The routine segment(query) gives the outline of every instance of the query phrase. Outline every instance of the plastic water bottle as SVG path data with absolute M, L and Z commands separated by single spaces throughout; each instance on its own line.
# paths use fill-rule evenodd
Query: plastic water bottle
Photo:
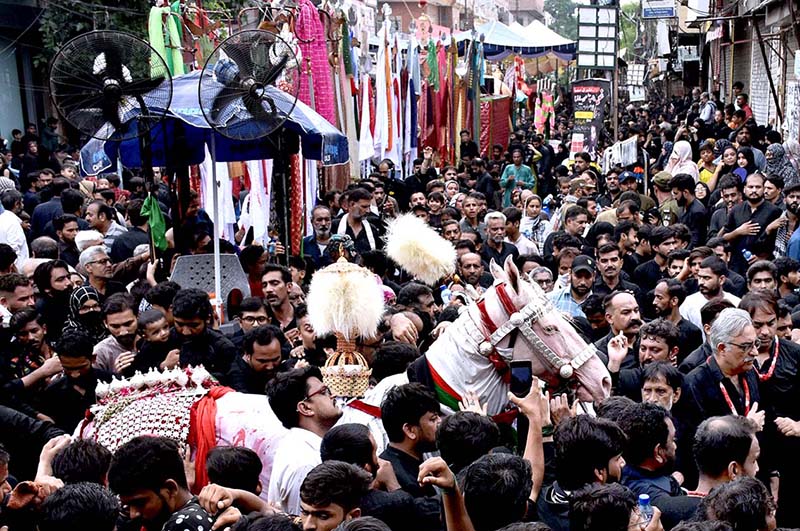
M 276 241 L 278 241 L 274 238 L 271 238 L 268 244 L 268 254 L 270 255 L 274 255 L 276 250 Z
M 448 285 L 442 285 L 440 288 L 442 302 L 443 306 L 447 306 L 450 302 L 452 297 L 452 291 L 450 290 Z
M 749 262 L 753 257 L 754 255 L 747 249 L 743 249 L 742 252 L 743 258 L 744 256 L 745 261 Z
M 648 523 L 652 520 L 654 512 L 652 506 L 650 502 L 650 496 L 646 494 L 640 494 L 638 497 L 638 504 L 639 510 L 644 520 Z

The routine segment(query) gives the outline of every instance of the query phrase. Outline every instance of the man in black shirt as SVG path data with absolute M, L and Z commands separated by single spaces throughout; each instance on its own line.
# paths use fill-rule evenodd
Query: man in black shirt
M 419 467 L 422 463 L 423 453 L 436 449 L 436 433 L 440 418 L 440 406 L 434 395 L 422 384 L 412 383 L 396 387 L 387 394 L 381 405 L 381 419 L 389 440 L 389 444 L 380 457 L 391 463 L 401 488 L 415 497 L 423 497 L 436 496 L 432 486 L 421 486 L 418 481 Z
M 678 222 L 687 226 L 691 233 L 690 249 L 705 243 L 706 239 L 708 223 L 708 215 L 706 209 L 700 201 L 695 198 L 695 190 L 696 184 L 693 177 L 687 174 L 679 174 L 674 176 L 670 182 L 670 188 L 680 210 Z
M 633 294 L 622 291 L 616 291 L 606 297 L 604 301 L 606 321 L 610 324 L 610 333 L 594 344 L 598 351 L 598 356 L 607 366 L 609 362 L 608 351 L 608 344 L 616 336 L 623 334 L 627 340 L 628 353 L 620 364 L 620 368 L 625 369 L 639 367 L 638 352 L 639 348 L 638 337 L 642 322 L 638 302 Z
M 500 212 L 491 212 L 485 216 L 487 239 L 486 243 L 481 250 L 481 256 L 486 263 L 491 263 L 492 258 L 498 265 L 502 265 L 507 257 L 511 256 L 515 261 L 520 254 L 515 245 L 504 241 L 506 232 L 506 218 L 504 214 Z
M 731 414 L 749 417 L 764 428 L 765 413 L 755 403 L 761 403 L 758 379 L 758 373 L 753 369 L 757 354 L 758 338 L 750 316 L 744 309 L 728 308 L 721 311 L 710 327 L 709 340 L 713 355 L 686 376 L 683 395 L 675 408 L 675 413 L 686 428 L 682 445 L 685 451 L 690 452 L 691 441 L 696 427 L 706 418 Z
M 130 226 L 127 231 L 121 234 L 115 238 L 110 250 L 109 256 L 116 264 L 134 256 L 134 251 L 138 245 L 149 243 L 150 239 L 147 231 L 149 226 L 147 218 L 141 215 L 141 210 L 143 206 L 143 201 L 138 198 L 129 202 L 127 209 L 127 215 Z
M 226 381 L 226 376 L 238 352 L 231 341 L 221 333 L 211 328 L 208 324 L 212 317 L 212 308 L 208 298 L 208 294 L 199 289 L 181 289 L 174 298 L 172 311 L 174 323 L 174 327 L 170 336 L 170 341 L 180 343 L 180 367 L 203 365 L 210 372 L 221 381 Z
M 543 488 L 537 500 L 537 511 L 539 519 L 546 524 L 554 531 L 570 531 L 569 510 L 572 493 L 586 485 L 614 483 L 620 481 L 624 462 L 621 455 L 627 438 L 622 430 L 613 422 L 584 415 L 579 415 L 564 420 L 558 424 L 554 434 L 555 456 L 555 482 Z
M 678 364 L 685 359 L 688 354 L 703 344 L 703 335 L 700 329 L 692 323 L 682 317 L 679 311 L 680 306 L 686 298 L 686 291 L 682 283 L 675 279 L 661 279 L 657 284 L 653 293 L 653 306 L 657 316 L 667 319 L 679 329 L 679 341 Z
M 725 240 L 731 243 L 732 249 L 730 267 L 743 276 L 746 272 L 749 261 L 758 258 L 770 258 L 775 245 L 775 233 L 769 235 L 766 230 L 767 226 L 782 215 L 781 209 L 764 200 L 764 176 L 758 172 L 748 176 L 745 182 L 744 193 L 745 201 L 731 208 L 722 236 Z
M 120 446 L 115 453 L 108 474 L 109 487 L 119 496 L 121 504 L 126 507 L 132 524 L 150 531 L 183 531 L 187 529 L 194 531 L 210 531 L 215 519 L 201 507 L 197 499 L 190 492 L 177 442 L 163 437 L 139 436 Z
M 460 155 L 461 159 L 466 159 L 470 160 L 480 155 L 478 146 L 472 139 L 470 131 L 465 129 L 460 132 Z
M 607 243 L 600 247 L 597 252 L 598 260 L 597 259 L 598 270 L 600 274 L 596 277 L 592 292 L 597 295 L 604 297 L 616 290 L 631 291 L 639 298 L 640 291 L 638 286 L 625 280 L 621 276 L 622 261 L 620 255 L 619 247 L 615 244 L 611 243 Z
M 228 374 L 228 385 L 239 392 L 255 394 L 263 394 L 268 381 L 274 377 L 277 372 L 282 360 L 282 350 L 281 346 L 285 341 L 280 341 L 283 335 L 279 328 L 272 325 L 262 325 L 254 328 L 245 334 L 243 342 L 243 355 L 235 357 Z
M 653 259 L 643 263 L 636 268 L 632 280 L 645 294 L 654 289 L 658 281 L 667 276 L 668 254 L 677 247 L 677 242 L 673 230 L 669 227 L 660 226 L 653 229 L 650 239 L 650 243 L 652 248 L 655 253 Z
M 800 425 L 800 386 L 797 382 L 797 375 L 800 368 L 800 345 L 777 337 L 778 319 L 778 304 L 774 293 L 765 291 L 753 291 L 744 296 L 738 306 L 749 314 L 757 334 L 758 346 L 758 355 L 754 363 L 754 370 L 758 375 L 761 398 L 760 406 L 765 409 L 778 427 L 777 433 L 764 442 L 769 444 L 762 467 L 774 477 L 780 474 L 780 492 L 784 500 L 796 498 L 800 489 L 800 467 L 791 459 L 781 459 L 781 456 L 795 455 L 800 449 L 800 441 L 794 432 Z M 798 525 L 800 516 L 797 509 L 788 504 L 780 510 L 781 525 Z M 772 434 L 772 430 L 767 430 L 767 434 Z
M 375 443 L 367 427 L 361 424 L 349 423 L 334 427 L 326 433 L 320 446 L 320 453 L 323 463 L 331 460 L 342 461 L 359 467 L 370 473 L 374 481 L 372 487 L 360 501 L 362 516 L 373 516 L 384 522 L 394 531 L 412 528 L 420 531 L 441 529 L 438 499 L 415 498 L 400 488 L 392 467 L 377 459 Z
M 694 516 L 703 499 L 715 487 L 741 477 L 755 477 L 758 467 L 760 448 L 754 424 L 744 417 L 731 415 L 714 417 L 704 420 L 697 429 L 692 446 L 695 460 L 699 471 L 699 480 L 696 488 L 683 496 L 664 497 L 654 503 L 661 511 L 661 521 L 667 531 L 682 521 L 688 520 Z
M 94 341 L 81 329 L 70 329 L 64 333 L 56 345 L 56 350 L 63 369 L 63 376 L 50 384 L 44 392 L 41 407 L 41 412 L 54 420 L 55 425 L 69 433 L 73 432 L 78 424 L 85 418 L 86 412 L 96 401 L 95 391 L 98 381 L 109 382 L 112 377 L 111 373 L 92 367 Z

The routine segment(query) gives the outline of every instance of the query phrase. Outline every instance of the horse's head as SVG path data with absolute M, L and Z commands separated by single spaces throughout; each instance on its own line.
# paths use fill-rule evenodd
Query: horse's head
M 491 342 L 503 358 L 517 360 L 530 360 L 534 374 L 545 381 L 550 388 L 561 388 L 567 385 L 577 386 L 577 397 L 583 401 L 600 401 L 608 397 L 611 391 L 611 379 L 607 369 L 597 355 L 593 345 L 586 343 L 562 314 L 554 308 L 539 286 L 522 278 L 518 269 L 509 256 L 502 268 L 492 261 L 490 269 L 495 279 L 495 285 L 486 292 L 481 310 L 497 327 L 490 340 L 481 346 L 489 351 Z

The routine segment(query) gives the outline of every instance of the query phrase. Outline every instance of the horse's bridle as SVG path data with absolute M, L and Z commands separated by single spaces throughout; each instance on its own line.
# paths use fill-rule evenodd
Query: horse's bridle
M 485 307 L 483 299 L 478 302 L 478 306 L 484 327 L 490 332 L 479 346 L 479 352 L 484 356 L 488 357 L 497 352 L 507 363 L 511 359 L 516 333 L 519 331 L 535 352 L 557 371 L 562 379 L 571 379 L 577 370 L 596 354 L 596 348 L 590 343 L 587 347 L 571 360 L 565 360 L 558 356 L 532 329 L 532 324 L 538 321 L 545 313 L 556 310 L 547 300 L 533 300 L 521 309 L 517 311 L 507 292 L 505 282 L 495 285 L 495 290 L 503 310 L 508 314 L 508 319 L 497 328 L 491 320 Z M 497 349 L 498 344 L 508 335 L 512 335 L 506 355 L 502 351 L 507 349 Z

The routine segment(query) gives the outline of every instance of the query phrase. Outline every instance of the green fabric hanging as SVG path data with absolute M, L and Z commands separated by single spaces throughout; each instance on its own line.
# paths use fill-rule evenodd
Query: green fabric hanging
M 428 83 L 434 87 L 435 91 L 439 91 L 440 86 L 439 81 L 439 69 L 436 45 L 433 39 L 430 39 L 427 46 L 427 61 L 429 69 Z
M 145 200 L 141 209 L 141 215 L 147 218 L 154 247 L 162 251 L 166 250 L 168 246 L 166 236 L 166 224 L 165 219 L 157 201 L 153 195 L 149 194 Z
M 342 35 L 341 44 L 342 45 L 341 56 L 345 73 L 347 76 L 352 78 L 354 74 L 352 56 L 352 45 L 349 27 L 346 19 L 344 19 L 341 28 Z

